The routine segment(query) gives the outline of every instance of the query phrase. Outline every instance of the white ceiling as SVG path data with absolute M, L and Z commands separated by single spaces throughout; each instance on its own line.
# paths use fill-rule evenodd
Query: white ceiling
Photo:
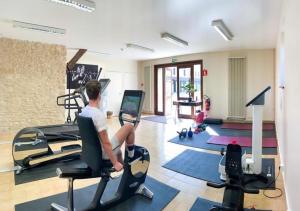
M 0 36 L 65 45 L 74 48 L 86 48 L 90 50 L 111 54 L 106 56 L 111 57 L 142 60 L 190 53 L 236 49 L 251 49 L 274 48 L 276 44 L 282 0 L 96 0 L 96 11 L 92 13 L 85 12 L 66 6 L 53 3 L 46 0 L 0 0 Z M 66 35 L 58 35 L 15 28 L 9 23 L 2 20 L 16 20 L 66 29 Z M 209 25 L 213 19 L 222 19 L 234 35 L 233 41 L 227 42 Z M 188 47 L 180 47 L 167 42 L 159 37 L 162 32 L 168 32 L 190 43 Z M 133 43 L 154 49 L 155 53 L 150 53 L 126 48 L 126 43 Z

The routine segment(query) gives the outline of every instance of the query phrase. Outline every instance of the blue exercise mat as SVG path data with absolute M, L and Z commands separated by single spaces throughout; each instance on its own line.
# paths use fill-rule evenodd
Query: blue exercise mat
M 213 206 L 214 205 L 218 205 L 220 206 L 221 204 L 217 202 L 215 202 L 208 200 L 200 198 L 197 198 L 190 210 L 191 211 L 210 211 L 210 210 Z M 243 209 L 246 211 L 251 211 L 251 209 Z M 266 211 L 268 210 L 254 210 L 257 211 Z M 270 210 L 267 211 L 271 211 L 272 210 Z
M 150 116 L 142 117 L 141 119 L 143 120 L 155 122 L 166 124 L 168 123 L 168 120 L 172 120 L 174 118 L 167 116 L 160 116 L 156 115 L 154 116 Z
M 180 191 L 156 180 L 148 176 L 146 179 L 145 184 L 154 194 L 153 200 L 137 195 L 115 206 L 108 210 L 115 211 L 146 211 L 161 210 L 168 205 L 179 192 Z M 36 210 L 43 211 L 50 210 L 51 206 L 50 205 L 54 202 L 64 206 L 66 206 L 67 198 L 67 192 L 43 198 L 15 205 L 15 211 L 31 211 Z M 87 187 L 79 189 L 74 191 L 74 205 L 77 211 L 86 208 L 91 201 L 93 197 L 96 190 L 97 185 L 92 185 Z M 120 177 L 117 179 L 115 179 L 109 182 L 102 198 L 103 201 L 110 199 L 116 191 L 120 181 Z
M 162 166 L 164 167 L 182 174 L 189 176 L 206 181 L 217 183 L 221 183 L 220 176 L 218 169 L 220 160 L 222 155 L 219 155 L 191 150 L 186 150 Z M 255 188 L 262 189 L 274 189 L 276 184 L 271 184 L 266 188 L 267 184 L 271 183 L 275 178 L 275 159 L 263 159 L 263 171 L 265 174 L 270 173 L 271 177 L 268 177 L 268 182 L 269 183 L 265 184 L 259 181 L 256 181 L 249 184 L 245 187 L 255 189 Z M 253 179 L 253 175 L 245 175 L 245 180 L 248 181 Z
M 198 148 L 215 151 L 220 151 L 224 147 L 226 151 L 226 146 L 214 144 L 208 144 L 207 142 L 211 137 L 211 135 L 206 131 L 205 131 L 198 134 L 194 134 L 192 138 L 189 138 L 179 139 L 179 136 L 177 135 L 169 141 L 169 142 L 182 145 L 191 147 Z M 210 126 L 212 125 L 208 126 L 215 131 L 217 135 L 218 134 L 222 136 L 243 136 L 250 137 L 251 133 L 248 131 L 229 130 L 225 129 L 221 129 L 220 127 L 216 126 Z M 263 148 L 262 151 L 264 155 L 277 155 L 278 152 L 276 147 L 272 148 Z M 247 154 L 251 154 L 252 148 L 250 147 L 242 147 L 242 151 L 246 151 Z M 267 131 L 265 132 L 270 132 L 264 137 L 273 137 L 272 131 Z M 232 132 L 227 132 L 230 131 Z

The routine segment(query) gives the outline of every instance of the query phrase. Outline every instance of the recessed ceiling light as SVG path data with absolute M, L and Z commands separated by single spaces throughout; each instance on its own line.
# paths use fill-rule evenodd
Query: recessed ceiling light
M 182 47 L 188 46 L 188 42 L 183 40 L 168 33 L 162 33 L 161 36 L 161 38 L 167 41 Z
M 213 26 L 220 35 L 227 41 L 228 41 L 232 40 L 233 36 L 233 35 L 225 24 L 222 19 L 217 19 L 219 20 L 213 20 L 211 24 L 211 26 Z

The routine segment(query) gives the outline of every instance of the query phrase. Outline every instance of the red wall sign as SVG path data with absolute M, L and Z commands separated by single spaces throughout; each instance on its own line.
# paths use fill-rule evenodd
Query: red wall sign
M 207 69 L 203 69 L 202 72 L 202 76 L 207 76 L 208 74 L 208 73 Z

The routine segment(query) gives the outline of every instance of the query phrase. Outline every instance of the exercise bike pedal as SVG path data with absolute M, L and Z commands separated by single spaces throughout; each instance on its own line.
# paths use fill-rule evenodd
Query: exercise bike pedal
M 152 199 L 154 194 L 154 193 L 147 188 L 144 184 L 141 184 L 135 192 L 135 194 L 138 194 L 146 197 L 147 198 Z

